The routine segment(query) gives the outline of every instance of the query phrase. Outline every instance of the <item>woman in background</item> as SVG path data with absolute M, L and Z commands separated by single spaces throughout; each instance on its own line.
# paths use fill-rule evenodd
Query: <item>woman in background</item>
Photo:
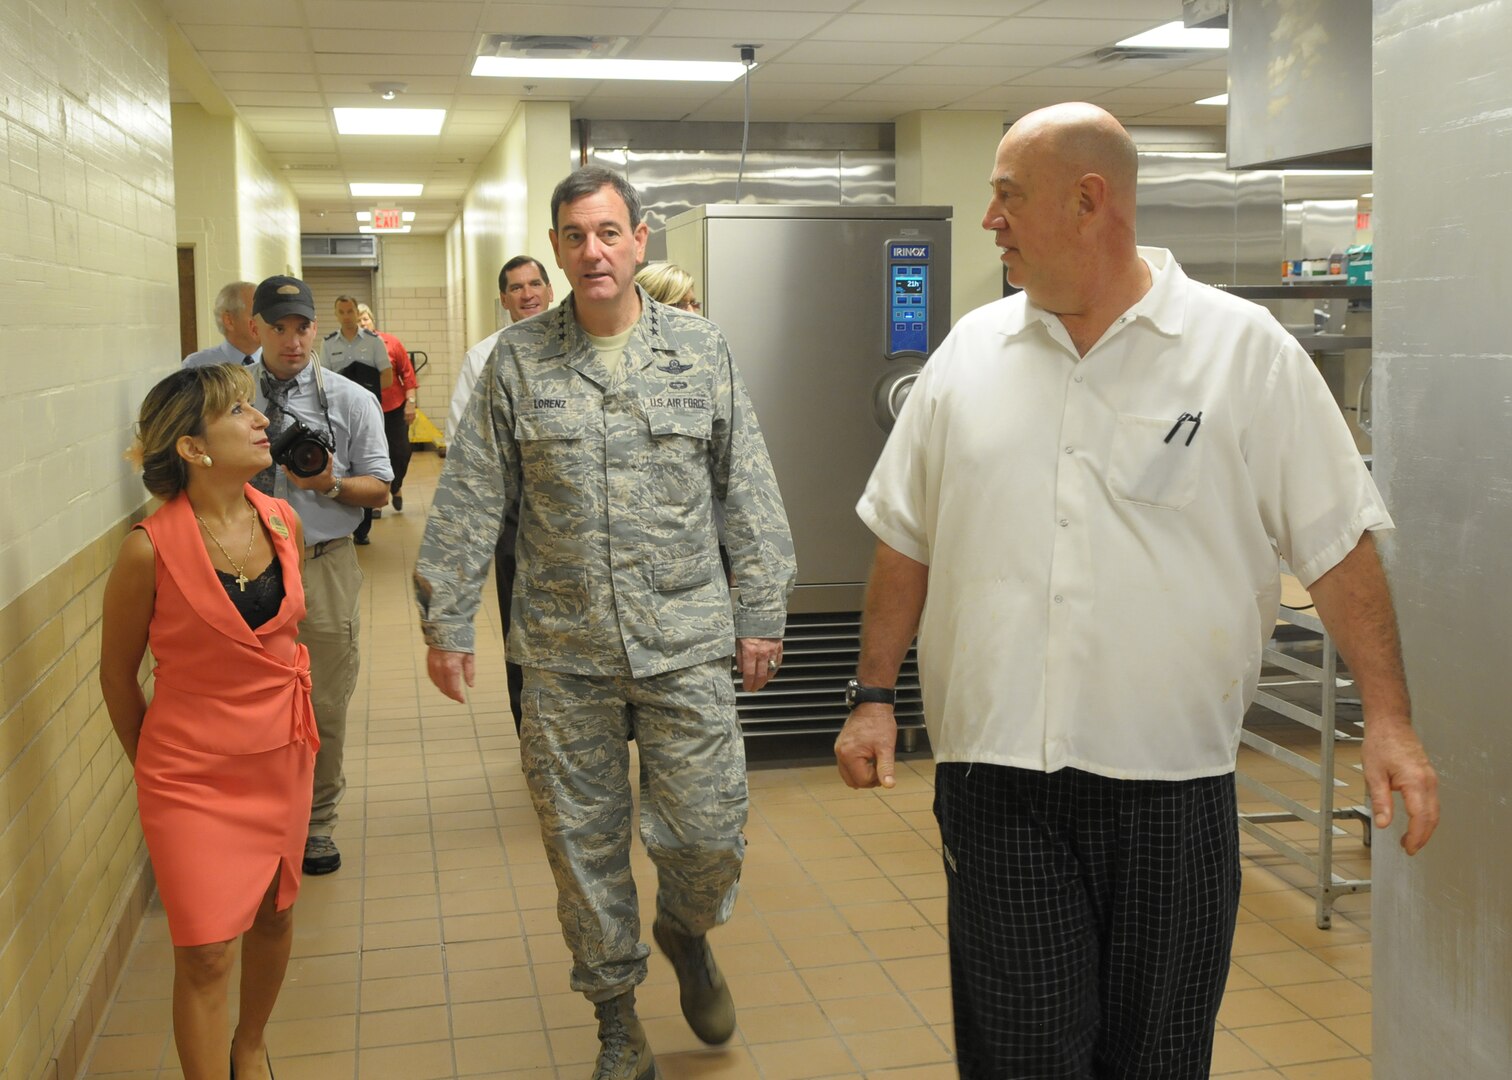
M 263 1080 L 272 1076 L 263 1035 L 284 978 L 290 950 L 318 739 L 311 703 L 308 653 L 295 639 L 305 608 L 301 571 L 303 549 L 300 522 L 286 503 L 263 495 L 246 482 L 271 463 L 266 417 L 252 407 L 253 381 L 243 368 L 219 365 L 177 371 L 151 389 L 141 407 L 136 444 L 146 488 L 165 503 L 127 535 L 108 582 L 104 598 L 100 680 L 111 722 L 134 768 L 140 819 L 174 946 L 173 1024 L 176 1044 L 185 1080 Z M 239 1020 L 228 1042 L 228 985 L 239 935 L 244 935 Z M 155 660 L 153 700 L 148 705 L 139 682 L 140 661 L 149 645 Z
M 377 330 L 371 310 L 366 304 L 358 303 L 359 326 L 376 334 L 383 340 L 396 378 L 381 394 L 380 403 L 384 419 L 384 426 L 394 478 L 390 483 L 392 505 L 395 512 L 403 512 L 402 486 L 411 458 L 409 427 L 416 417 L 418 381 L 409 353 L 395 336 Z M 371 510 L 366 515 L 366 523 L 371 522 Z
M 653 299 L 685 311 L 701 314 L 701 305 L 695 295 L 695 284 L 691 275 L 681 267 L 671 262 L 649 262 L 636 275 L 635 280 Z

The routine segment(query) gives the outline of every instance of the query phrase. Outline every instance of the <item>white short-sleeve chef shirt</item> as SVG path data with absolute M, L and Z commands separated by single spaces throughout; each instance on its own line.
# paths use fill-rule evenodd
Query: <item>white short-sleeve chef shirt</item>
M 1151 289 L 1080 359 L 1060 320 L 1017 294 L 964 317 L 924 368 L 857 507 L 878 539 L 929 568 L 928 595 L 918 634 L 926 719 L 936 760 L 977 761 L 1048 771 L 1070 766 L 1117 779 L 1180 779 L 1221 774 L 1234 769 L 1241 720 L 1254 692 L 1279 600 L 1279 553 L 1306 586 L 1349 554 L 1364 532 L 1393 526 L 1337 406 L 1309 357 L 1265 309 L 1188 279 L 1167 250 L 1140 248 L 1154 278 Z

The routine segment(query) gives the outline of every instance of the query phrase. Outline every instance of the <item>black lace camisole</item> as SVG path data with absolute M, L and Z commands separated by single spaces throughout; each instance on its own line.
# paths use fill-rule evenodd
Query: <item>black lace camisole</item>
M 236 576 L 217 569 L 216 573 L 231 600 L 250 628 L 255 630 L 274 616 L 280 608 L 285 592 L 279 558 L 275 556 L 267 569 L 256 578 L 248 581 L 245 591 L 238 587 Z

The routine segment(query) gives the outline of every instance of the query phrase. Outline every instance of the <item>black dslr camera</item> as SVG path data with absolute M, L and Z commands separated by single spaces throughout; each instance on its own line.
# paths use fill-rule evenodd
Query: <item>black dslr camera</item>
M 318 475 L 325 470 L 335 445 L 327 434 L 310 428 L 297 419 L 271 442 L 270 450 L 274 464 L 286 466 L 297 476 L 306 478 Z

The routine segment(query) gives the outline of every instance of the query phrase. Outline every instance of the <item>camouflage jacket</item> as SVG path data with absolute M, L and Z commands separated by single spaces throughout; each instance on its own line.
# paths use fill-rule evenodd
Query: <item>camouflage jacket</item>
M 653 675 L 732 654 L 736 637 L 781 637 L 796 569 L 792 540 L 773 469 L 747 393 L 721 333 L 709 320 L 654 302 L 641 291 L 642 313 L 625 348 L 622 379 L 610 390 L 608 372 L 574 318 L 572 301 L 502 332 L 450 446 L 416 565 L 416 588 L 425 640 L 436 648 L 472 652 L 475 615 L 504 512 L 518 490 L 521 500 L 509 657 L 513 662 L 567 673 Z M 722 505 L 725 542 L 739 589 L 733 604 L 717 553 L 716 502 Z

